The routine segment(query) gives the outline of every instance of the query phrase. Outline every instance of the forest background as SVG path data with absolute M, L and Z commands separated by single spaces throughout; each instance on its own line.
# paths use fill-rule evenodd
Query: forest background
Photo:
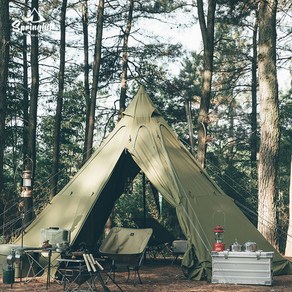
M 185 1 L 91 0 L 15 1 L 1 0 L 0 35 L 1 40 L 0 71 L 0 112 L 1 116 L 0 133 L 0 221 L 2 242 L 7 242 L 17 235 L 23 227 L 23 170 L 29 170 L 32 174 L 32 187 L 31 208 L 26 219 L 28 224 L 73 176 L 112 129 L 140 85 L 144 85 L 155 104 L 183 142 L 198 159 L 201 164 L 227 194 L 232 197 L 241 209 L 256 226 L 260 222 L 269 229 L 262 232 L 283 253 L 289 238 L 289 184 L 292 143 L 291 62 L 292 4 L 288 1 L 239 1 L 233 0 Z M 125 193 L 116 204 L 111 224 L 131 226 L 133 218 L 143 216 L 142 179 L 139 177 L 125 187 Z M 157 219 L 178 237 L 182 235 L 178 229 L 174 210 L 159 197 L 154 197 L 150 187 L 147 183 L 147 215 Z M 267 214 L 261 214 L 271 200 Z M 270 44 L 266 50 L 265 41 Z M 272 155 L 270 149 L 276 149 Z

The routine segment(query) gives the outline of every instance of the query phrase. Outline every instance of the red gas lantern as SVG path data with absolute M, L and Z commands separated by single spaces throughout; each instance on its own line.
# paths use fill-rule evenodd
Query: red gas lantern
M 224 230 L 222 226 L 220 225 L 216 225 L 213 230 L 215 239 L 216 241 L 213 245 L 213 251 L 220 252 L 220 251 L 224 251 L 225 247 L 225 244 L 223 243 L 222 242 L 224 235 Z

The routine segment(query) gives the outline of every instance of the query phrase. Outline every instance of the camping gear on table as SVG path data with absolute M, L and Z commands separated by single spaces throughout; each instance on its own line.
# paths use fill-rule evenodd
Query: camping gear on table
M 61 252 L 59 253 L 64 252 L 65 252 L 67 251 L 69 247 L 69 243 L 67 242 L 59 242 L 61 243 L 56 243 L 56 251 Z
M 47 228 L 42 228 L 41 231 L 41 240 L 43 245 L 48 244 L 51 246 L 43 246 L 49 248 L 50 247 L 62 249 L 62 251 L 67 249 L 69 245 L 69 241 L 70 233 L 68 230 L 57 227 L 51 227 Z
M 216 225 L 213 230 L 216 243 L 215 241 L 213 244 L 213 251 L 223 251 L 225 248 L 225 244 L 221 241 L 223 241 L 224 234 L 224 230 L 222 226 L 220 225 Z
M 257 249 L 257 244 L 254 242 L 249 241 L 244 244 L 245 250 L 247 252 L 255 252 Z
M 231 246 L 231 251 L 234 252 L 241 252 L 242 250 L 242 245 L 237 242 L 237 239 Z
M 115 279 L 115 271 L 117 265 L 123 265 L 127 266 L 128 276 L 127 282 L 130 277 L 130 271 L 132 270 L 135 272 L 134 277 L 134 287 L 136 284 L 136 274 L 138 275 L 139 283 L 142 283 L 139 272 L 143 257 L 145 253 L 148 242 L 153 232 L 151 228 L 139 229 L 117 227 L 113 227 L 99 248 L 99 252 L 103 255 L 108 257 L 112 262 L 111 267 L 111 271 L 109 271 L 113 273 L 113 279 Z

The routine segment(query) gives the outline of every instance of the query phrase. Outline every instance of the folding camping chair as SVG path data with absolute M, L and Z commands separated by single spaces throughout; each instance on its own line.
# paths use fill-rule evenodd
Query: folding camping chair
M 112 228 L 107 236 L 101 245 L 99 250 L 101 254 L 108 257 L 111 261 L 111 267 L 110 271 L 113 275 L 113 279 L 115 279 L 115 273 L 117 265 L 124 265 L 127 267 L 128 275 L 127 281 L 129 281 L 131 271 L 134 270 L 134 280 L 133 284 L 136 285 L 136 274 L 138 277 L 139 283 L 142 284 L 141 278 L 139 272 L 146 249 L 149 240 L 153 232 L 151 228 L 141 229 L 124 228 L 118 227 Z

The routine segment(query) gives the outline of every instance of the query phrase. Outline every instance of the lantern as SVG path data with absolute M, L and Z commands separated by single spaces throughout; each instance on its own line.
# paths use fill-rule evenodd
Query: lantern
M 220 251 L 224 251 L 225 247 L 225 244 L 221 241 L 223 241 L 224 234 L 224 230 L 222 226 L 220 225 L 216 225 L 213 230 L 215 239 L 216 242 L 213 245 L 213 251 L 220 252 Z
M 33 217 L 33 207 L 32 186 L 32 171 L 30 170 L 24 170 L 22 174 L 22 190 L 20 196 L 21 196 L 19 204 L 20 212 L 21 210 L 22 228 L 22 242 L 21 246 L 23 246 L 23 232 L 26 226 L 32 221 Z
M 24 169 L 22 178 L 23 180 L 23 187 L 31 187 L 32 185 L 31 171 L 29 170 L 25 170 Z

